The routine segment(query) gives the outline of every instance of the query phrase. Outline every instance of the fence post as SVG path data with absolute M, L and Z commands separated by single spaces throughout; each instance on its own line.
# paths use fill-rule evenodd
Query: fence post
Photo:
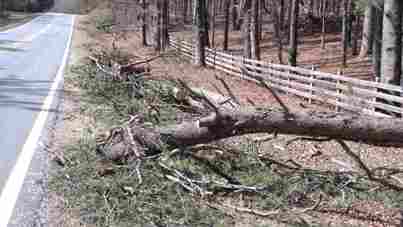
M 336 92 L 337 94 L 341 94 L 341 89 L 339 89 L 340 84 L 340 80 L 338 78 L 336 81 Z M 340 111 L 340 107 L 338 103 L 336 103 L 341 101 L 342 100 L 338 97 L 336 97 L 335 111 L 338 112 Z M 343 75 L 343 72 L 339 69 L 338 68 L 337 75 L 339 76 Z
M 376 112 L 376 106 L 377 98 L 375 95 L 373 98 L 372 106 L 372 110 L 375 114 Z M 375 80 L 375 82 L 379 83 L 380 82 L 380 78 L 378 77 L 376 77 Z M 377 94 L 379 91 L 377 87 L 374 88 L 376 89 L 374 89 Z
M 290 78 L 291 70 L 287 70 L 286 73 L 287 77 L 286 80 L 288 84 L 284 87 L 292 88 L 290 84 Z M 286 94 L 288 95 L 291 93 L 288 91 L 286 91 Z
M 314 94 L 314 79 L 316 78 L 314 74 L 312 73 L 310 76 L 310 80 L 311 80 L 309 84 L 310 88 L 310 93 L 311 97 L 308 98 L 308 103 L 311 104 L 312 104 L 312 97 Z M 315 71 L 315 67 L 313 64 L 311 70 L 314 71 Z
M 242 60 L 240 64 L 241 73 L 241 77 L 243 78 L 247 78 L 248 74 L 247 76 L 247 70 L 245 62 L 245 58 L 246 57 L 242 56 Z

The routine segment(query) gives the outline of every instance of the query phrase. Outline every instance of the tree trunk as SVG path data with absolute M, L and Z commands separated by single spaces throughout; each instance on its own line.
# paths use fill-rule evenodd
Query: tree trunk
M 239 21 L 238 8 L 237 10 L 238 5 L 238 1 L 237 0 L 233 0 L 232 17 L 233 30 L 235 31 L 239 31 L 241 27 Z
M 325 49 L 326 45 L 326 14 L 327 0 L 321 0 L 325 3 L 322 3 L 322 26 L 321 43 L 321 49 Z
M 225 51 L 229 50 L 228 49 L 228 42 L 229 28 L 229 24 L 230 10 L 231 0 L 224 0 L 225 2 L 224 11 L 225 17 L 224 32 L 223 49 Z
M 292 15 L 293 13 L 292 7 L 293 3 L 294 0 L 290 0 L 288 1 L 287 16 L 287 26 L 288 24 L 287 28 L 288 40 L 290 40 L 290 33 L 291 35 L 290 31 L 291 27 L 290 27 Z
M 252 57 L 251 52 L 251 40 L 250 36 L 251 30 L 251 17 L 252 19 L 251 10 L 251 1 L 253 0 L 246 0 L 245 5 L 243 9 L 243 13 L 244 19 L 242 27 L 243 27 L 243 32 L 242 30 L 243 38 L 243 57 L 251 59 L 250 58 Z
M 205 15 L 204 11 L 206 10 L 205 7 L 205 0 L 196 0 L 194 5 L 196 14 L 194 24 L 194 29 L 195 47 L 195 51 L 194 64 L 198 66 L 205 66 L 205 48 L 206 44 L 205 43 L 206 39 L 204 36 L 206 35 L 205 28 Z
M 373 53 L 374 51 L 373 58 L 373 69 L 375 76 L 379 81 L 381 77 L 381 66 L 382 46 L 382 39 L 383 33 L 382 35 L 383 28 L 382 30 L 383 24 L 383 5 L 379 5 L 377 8 L 376 6 L 374 22 L 375 20 L 375 33 L 373 43 Z
M 343 68 L 347 67 L 347 57 L 348 39 L 348 14 L 349 2 L 352 0 L 344 0 L 343 3 L 343 19 L 342 38 L 342 56 L 343 54 L 342 61 L 342 66 Z
M 156 3 L 156 8 L 157 10 L 156 15 L 157 13 L 156 19 L 156 23 L 154 35 L 154 39 L 155 45 L 154 43 L 155 51 L 161 51 L 161 11 L 162 7 L 161 4 L 161 0 L 157 0 Z
M 203 37 L 205 38 L 204 44 L 206 47 L 210 47 L 210 41 L 209 34 L 210 28 L 208 8 L 206 4 L 204 6 L 204 7 L 201 12 L 203 16 L 203 32 L 205 33 Z M 205 0 L 205 3 L 209 2 L 206 0 Z
M 292 66 L 297 66 L 298 45 L 298 26 L 299 6 L 299 0 L 292 0 L 292 10 L 290 26 L 290 39 L 289 58 L 289 64 Z
M 169 4 L 168 0 L 162 0 L 162 27 L 161 32 L 162 30 L 161 39 L 161 44 L 162 50 L 164 50 L 165 51 L 168 46 L 169 35 L 168 31 L 169 23 Z
M 355 15 L 354 18 L 353 29 L 352 34 L 353 32 L 352 49 L 352 54 L 353 56 L 357 56 L 358 54 L 358 41 L 360 34 L 359 35 L 360 29 L 360 17 L 359 15 Z
M 277 12 L 278 6 L 277 8 L 277 3 L 276 1 L 272 1 L 271 10 L 272 13 L 271 14 L 273 19 L 274 33 L 275 39 L 277 43 L 278 53 L 277 51 L 278 59 L 280 64 L 283 64 L 283 51 L 282 36 L 280 26 L 281 28 L 281 18 L 279 18 L 279 16 Z M 281 8 L 280 11 L 281 13 Z
M 352 42 L 353 26 L 354 16 L 355 0 L 349 0 L 348 8 L 347 13 L 348 11 L 347 20 L 347 42 L 349 47 L 352 47 Z
M 144 156 L 155 155 L 164 151 L 183 147 L 212 142 L 218 140 L 231 137 L 255 133 L 273 133 L 326 138 L 353 141 L 375 145 L 403 147 L 403 120 L 388 118 L 375 118 L 363 115 L 358 116 L 349 114 L 316 112 L 303 112 L 299 111 L 291 114 L 273 108 L 259 109 L 242 109 L 222 110 L 219 115 L 215 114 L 210 115 L 201 119 L 168 126 L 157 127 L 153 129 L 136 126 L 121 130 L 115 134 L 117 138 L 112 140 L 115 144 L 103 147 L 108 149 L 103 151 L 108 158 L 116 160 L 128 157 L 126 150 L 136 149 L 136 147 L 126 147 L 127 145 L 132 146 L 146 147 L 148 149 L 139 149 L 136 151 L 145 151 Z
M 142 42 L 143 46 L 147 46 L 147 15 L 148 10 L 147 8 L 147 4 L 146 0 L 143 0 L 142 3 L 142 11 L 143 9 L 142 16 L 143 23 L 142 26 Z
M 188 0 L 183 0 L 183 24 L 186 24 L 188 12 L 189 4 L 188 5 Z
M 211 6 L 212 8 L 211 25 L 211 34 L 212 32 L 211 39 L 211 47 L 214 48 L 215 48 L 215 28 L 216 24 L 215 20 L 216 14 L 216 0 L 212 0 Z
M 391 84 L 400 85 L 401 73 L 402 49 L 402 17 L 403 3 L 399 0 L 385 0 L 384 3 L 383 29 L 383 33 L 381 67 L 381 82 Z
M 260 0 L 251 0 L 251 4 L 252 18 L 250 26 L 251 26 L 250 30 L 251 48 L 251 55 L 253 59 L 260 60 L 260 50 L 259 25 L 260 24 L 259 17 Z
M 367 3 L 366 10 L 365 8 L 365 13 L 363 25 L 363 32 L 361 46 L 360 52 L 359 56 L 362 58 L 366 57 L 370 54 L 372 53 L 373 42 L 374 30 L 375 29 L 374 24 L 375 26 L 374 19 L 374 13 L 375 9 L 371 3 Z
M 285 9 L 285 0 L 280 0 L 280 7 L 279 24 L 279 30 L 281 33 L 284 29 L 284 25 Z M 273 1 L 273 3 L 277 3 L 275 2 L 277 1 Z M 276 5 L 278 4 L 274 4 Z

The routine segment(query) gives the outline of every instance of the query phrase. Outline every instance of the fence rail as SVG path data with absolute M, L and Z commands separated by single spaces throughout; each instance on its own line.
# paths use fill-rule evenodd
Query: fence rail
M 403 115 L 403 89 L 399 86 L 370 81 L 362 80 L 334 74 L 320 72 L 313 70 L 285 65 L 274 64 L 262 61 L 248 59 L 208 48 L 206 48 L 206 61 L 207 65 L 231 75 L 259 83 L 263 81 L 273 88 L 284 92 L 308 99 L 309 102 L 317 101 L 317 102 L 329 104 L 337 110 L 343 109 L 349 111 L 379 116 L 399 116 Z M 193 46 L 185 41 L 170 37 L 170 43 L 171 47 L 178 51 L 182 55 L 189 58 L 193 58 Z

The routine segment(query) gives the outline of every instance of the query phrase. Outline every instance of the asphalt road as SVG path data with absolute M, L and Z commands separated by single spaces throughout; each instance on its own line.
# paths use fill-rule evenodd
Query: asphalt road
M 37 194 L 46 191 L 46 154 L 45 149 L 47 129 L 51 125 L 49 119 L 59 111 L 57 107 L 57 99 L 50 98 L 58 95 L 57 90 L 61 83 L 55 84 L 55 79 L 60 72 L 61 67 L 66 59 L 68 46 L 74 21 L 73 16 L 64 14 L 49 14 L 41 15 L 30 22 L 17 28 L 0 33 L 0 164 L 0 227 L 7 227 L 6 221 L 11 226 L 43 226 L 41 221 L 36 220 L 28 221 L 34 215 L 26 215 L 22 213 L 37 210 L 38 206 L 43 206 L 43 195 Z M 26 179 L 21 190 L 18 183 L 22 178 Z M 33 200 L 37 202 L 29 202 L 29 206 L 24 204 L 24 200 Z M 13 205 L 13 198 L 16 194 L 17 204 Z M 41 118 L 44 123 L 37 125 Z M 11 186 L 7 192 L 6 185 Z M 11 214 L 10 207 L 14 210 Z M 3 221 L 11 217 L 11 220 Z

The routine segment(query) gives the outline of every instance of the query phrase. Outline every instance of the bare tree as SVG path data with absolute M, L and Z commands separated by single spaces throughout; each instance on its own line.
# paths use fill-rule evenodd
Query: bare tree
M 224 8 L 225 21 L 224 28 L 224 33 L 223 46 L 223 50 L 226 51 L 228 50 L 228 44 L 229 26 L 230 12 L 231 0 L 224 0 L 225 3 Z
M 167 0 L 162 0 L 161 11 L 162 11 L 162 15 L 161 20 L 162 18 L 161 27 L 161 46 L 164 51 L 168 46 L 169 35 L 168 31 L 169 23 L 169 1 Z
M 260 59 L 260 39 L 259 35 L 260 25 L 259 15 L 260 7 L 260 0 L 251 0 L 251 12 L 252 10 L 251 21 L 250 26 L 251 26 L 250 30 L 251 48 L 251 55 L 253 59 L 261 60 Z
M 156 7 L 155 27 L 154 38 L 154 47 L 156 51 L 161 51 L 161 22 L 162 18 L 161 13 L 162 7 L 161 0 L 156 0 L 155 5 L 156 5 L 155 9 Z
M 402 54 L 402 20 L 403 2 L 400 0 L 385 0 L 384 3 L 383 28 L 382 54 L 381 75 L 381 81 L 385 83 L 400 85 L 401 76 Z
M 142 42 L 143 46 L 147 46 L 147 14 L 148 10 L 147 8 L 147 4 L 146 0 L 142 0 Z
M 292 9 L 290 25 L 290 39 L 289 58 L 289 64 L 292 66 L 297 66 L 298 45 L 298 27 L 299 7 L 299 0 L 292 0 Z
M 382 35 L 383 29 L 382 30 L 383 24 L 383 4 L 378 4 L 374 7 L 376 7 L 374 19 L 375 23 L 375 31 L 373 43 L 373 70 L 376 77 L 376 78 L 380 79 L 381 77 L 381 66 L 382 46 L 382 41 L 383 33 Z M 374 3 L 378 1 L 373 1 Z
M 280 64 L 283 64 L 283 47 L 281 29 L 281 20 L 284 20 L 280 18 L 279 17 L 277 10 L 278 9 L 277 2 L 278 1 L 272 1 L 271 8 L 271 13 L 273 20 L 274 24 L 274 36 L 276 40 L 278 52 L 277 51 L 278 59 Z M 284 9 L 280 9 L 280 11 L 281 13 L 281 10 L 285 10 Z M 279 6 L 282 7 L 284 6 Z
M 351 0 L 344 0 L 343 3 L 343 19 L 342 38 L 342 56 L 343 54 L 342 61 L 342 65 L 344 68 L 347 67 L 347 58 L 348 40 L 348 27 L 349 21 L 348 11 L 350 3 Z
M 240 30 L 241 26 L 239 22 L 239 18 L 238 11 L 239 5 L 237 4 L 239 4 L 238 0 L 233 0 L 232 17 L 233 30 L 237 30 L 236 31 Z
M 374 20 L 374 14 L 375 9 L 371 3 L 367 3 L 365 10 L 364 20 L 363 25 L 362 37 L 361 48 L 359 56 L 362 58 L 367 56 L 372 53 L 373 41 L 375 25 Z
M 321 0 L 322 2 L 322 8 L 321 13 L 322 21 L 322 25 L 321 42 L 321 49 L 325 49 L 326 43 L 326 16 L 327 2 L 328 4 L 327 0 Z
M 251 0 L 246 0 L 242 8 L 242 10 L 244 18 L 242 27 L 243 29 L 242 33 L 243 37 L 243 57 L 247 58 L 251 58 L 252 57 L 251 50 L 251 40 L 250 36 L 251 30 L 252 17 L 251 8 Z
M 195 49 L 195 53 L 194 64 L 198 66 L 205 66 L 205 50 L 206 42 L 205 44 L 206 39 L 204 36 L 208 35 L 208 32 L 207 35 L 205 30 L 206 16 L 206 12 L 205 14 L 206 9 L 205 0 L 195 0 L 195 6 L 194 4 L 195 9 L 194 9 L 196 14 L 195 17 L 194 26 L 193 24 L 194 29 Z

